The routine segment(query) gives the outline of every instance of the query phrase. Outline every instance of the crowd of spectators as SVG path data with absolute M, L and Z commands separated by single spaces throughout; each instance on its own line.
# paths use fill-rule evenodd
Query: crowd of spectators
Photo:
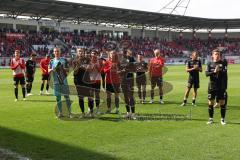
M 93 33 L 85 33 L 79 34 L 71 32 L 65 32 L 61 33 L 57 32 L 26 32 L 0 29 L 0 57 L 11 57 L 14 52 L 16 48 L 20 49 L 23 57 L 29 56 L 34 50 L 38 56 L 43 57 L 47 53 L 51 54 L 53 50 L 49 45 L 53 46 L 57 44 L 61 46 L 61 48 L 63 55 L 67 55 L 74 47 L 79 46 L 96 49 L 101 52 L 103 48 L 107 48 L 109 43 L 114 42 L 118 48 L 131 48 L 135 54 L 141 53 L 145 55 L 145 57 L 153 57 L 153 49 L 157 48 L 161 49 L 162 53 L 167 57 L 173 58 L 176 57 L 181 57 L 185 56 L 184 51 L 189 51 L 196 50 L 204 56 L 210 54 L 212 49 L 219 47 L 221 48 L 223 53 L 231 55 L 240 55 L 240 38 L 233 38 L 211 39 L 203 40 L 195 38 L 193 39 L 183 39 L 181 38 L 170 41 L 160 39 L 156 38 L 137 38 L 128 36 L 118 37 L 113 38 L 105 35 L 97 35 Z M 22 37 L 16 36 L 7 36 L 7 33 L 14 34 L 18 34 Z M 39 47 L 32 47 L 36 45 Z

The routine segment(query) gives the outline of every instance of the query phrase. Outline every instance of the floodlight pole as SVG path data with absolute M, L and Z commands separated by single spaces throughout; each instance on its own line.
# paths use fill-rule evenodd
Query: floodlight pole
M 175 12 L 179 14 L 177 15 L 181 15 L 185 16 L 187 10 L 190 2 L 190 0 L 172 0 L 168 3 L 162 8 L 161 8 L 158 12 L 162 13 L 164 10 L 168 11 L 166 10 L 170 10 L 170 12 L 167 12 L 165 13 L 172 14 Z M 179 8 L 184 8 L 184 12 L 181 14 L 176 10 Z M 185 2 L 187 2 L 185 5 L 181 5 Z M 177 5 L 174 5 L 175 4 Z
M 178 14 L 176 15 L 180 15 L 185 16 L 187 10 L 190 2 L 190 0 L 170 0 L 169 3 L 168 3 L 162 8 L 157 12 L 161 12 L 160 13 L 164 11 L 164 10 L 168 11 L 166 10 L 170 10 L 170 12 L 166 12 L 171 15 L 175 12 L 176 13 Z M 181 14 L 176 10 L 179 8 L 184 8 L 184 12 Z M 182 3 L 186 2 L 188 3 L 185 3 L 185 5 Z M 175 7 L 170 7 L 173 6 L 174 4 L 174 6 Z M 169 26 L 169 30 L 171 29 Z M 175 6 L 174 3 L 175 4 L 176 4 Z M 169 40 L 169 37 L 168 38 Z

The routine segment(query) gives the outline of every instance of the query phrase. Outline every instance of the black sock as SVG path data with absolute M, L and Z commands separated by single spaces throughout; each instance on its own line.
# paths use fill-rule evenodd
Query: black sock
M 30 84 L 29 89 L 29 93 L 31 93 L 32 88 L 32 84 Z
M 152 89 L 151 92 L 151 99 L 155 98 L 154 97 L 154 89 Z
M 30 86 L 29 88 L 30 84 L 26 84 L 26 87 L 27 93 L 31 93 L 29 91 Z
M 214 112 L 214 110 L 213 105 L 209 105 L 208 111 L 209 113 L 209 118 L 213 118 Z
M 43 91 L 44 87 L 44 83 L 42 83 L 41 86 L 41 91 Z
M 138 86 L 138 95 L 139 99 L 142 99 L 142 93 L 141 86 Z
M 227 107 L 228 97 L 228 95 L 226 91 L 225 93 L 225 109 Z
M 100 103 L 100 93 L 96 92 L 98 93 L 95 92 L 95 99 L 96 107 L 99 107 Z
M 225 118 L 226 110 L 225 105 L 221 105 L 220 108 L 221 106 L 221 118 L 225 119 L 223 118 Z
M 100 101 L 99 99 L 95 99 L 96 107 L 99 107 Z
M 46 85 L 46 89 L 48 92 L 49 88 L 49 84 Z
M 82 113 L 84 113 L 84 101 L 82 97 L 80 97 L 79 100 L 79 105 Z
M 130 110 L 130 108 L 127 104 L 126 106 L 126 110 L 129 114 Z
M 141 90 L 138 90 L 138 95 L 139 99 L 142 99 L 142 95 Z
M 131 107 L 131 113 L 135 113 L 135 106 L 131 106 L 130 109 Z
M 18 99 L 18 88 L 14 88 L 15 98 Z
M 145 100 L 146 94 L 146 90 L 143 90 L 143 100 Z
M 31 93 L 30 92 L 29 89 L 30 91 L 29 87 L 30 89 L 30 84 L 27 84 L 26 87 L 27 93 Z
M 115 97 L 115 107 L 118 108 L 119 108 L 119 98 L 117 97 Z
M 33 84 L 27 84 L 26 87 L 27 93 L 31 93 L 32 85 Z
M 131 97 L 129 101 L 129 105 L 132 106 L 134 106 L 135 105 L 135 101 L 133 97 Z M 133 96 L 133 95 L 132 94 L 132 96 Z
M 196 100 L 194 99 L 193 98 L 192 103 L 195 104 Z
M 23 86 L 22 91 L 23 98 L 25 98 L 26 92 L 26 88 L 24 87 Z
M 88 105 L 91 113 L 93 113 L 94 104 L 94 100 L 92 98 L 88 98 Z
M 160 100 L 164 99 L 163 98 L 162 94 L 160 97 Z
M 185 100 L 182 102 L 186 104 L 187 103 L 187 99 L 183 99 Z
M 107 98 L 107 106 L 109 110 L 111 107 L 111 98 Z
M 105 89 L 105 73 L 101 73 L 102 83 L 102 88 Z

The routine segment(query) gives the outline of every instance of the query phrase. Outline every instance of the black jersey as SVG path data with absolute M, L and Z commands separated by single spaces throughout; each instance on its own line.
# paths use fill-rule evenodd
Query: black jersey
M 90 76 L 89 71 L 88 71 L 84 68 L 82 67 L 80 63 L 81 63 L 80 59 L 75 59 L 73 62 L 73 68 L 74 72 L 73 73 L 74 79 L 74 83 L 78 85 L 85 86 L 89 86 L 90 84 Z
M 133 66 L 135 61 L 134 57 L 127 57 L 127 60 L 130 64 L 131 62 Z M 127 73 L 126 78 L 133 78 L 133 73 Z
M 196 66 L 200 69 L 202 69 L 202 65 L 200 60 L 195 60 L 189 59 L 186 64 L 186 67 L 190 69 L 195 67 L 193 66 Z M 198 69 L 196 70 L 189 71 L 189 79 L 199 79 L 199 70 Z
M 134 57 L 126 57 L 126 62 L 123 62 L 126 64 L 120 64 L 126 66 L 124 67 L 123 67 L 125 71 L 126 72 L 122 73 L 122 83 L 129 83 L 130 78 L 131 79 L 133 79 L 134 75 L 133 74 L 134 63 L 135 61 Z
M 210 91 L 213 90 L 226 90 L 227 88 L 227 66 L 225 62 L 221 60 L 217 62 L 210 62 L 207 64 L 206 71 L 206 76 L 209 76 L 210 78 L 210 80 L 208 88 Z M 214 72 L 214 71 L 216 67 L 219 67 L 219 72 L 215 73 Z
M 146 61 L 143 61 L 139 62 L 135 65 L 137 65 L 136 70 L 136 75 L 137 79 L 139 77 L 141 77 L 145 75 L 145 71 L 143 70 L 147 70 L 148 63 L 144 62 Z
M 227 70 L 222 74 L 225 74 L 224 78 L 226 79 L 224 80 L 226 83 L 226 88 L 227 90 L 228 80 L 228 75 Z M 225 59 L 223 59 L 223 63 L 225 67 L 226 66 L 227 69 L 228 63 L 226 59 Z
M 26 62 L 26 75 L 34 75 L 36 67 L 36 62 L 30 59 L 29 58 Z

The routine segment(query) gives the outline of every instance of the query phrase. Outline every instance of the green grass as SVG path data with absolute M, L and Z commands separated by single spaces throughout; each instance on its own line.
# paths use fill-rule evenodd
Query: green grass
M 192 120 L 179 121 L 171 120 L 162 120 L 130 121 L 119 119 L 119 117 L 114 115 L 107 116 L 108 118 L 80 120 L 76 118 L 72 120 L 56 120 L 54 110 L 56 104 L 54 96 L 38 96 L 41 78 L 38 70 L 33 86 L 33 92 L 35 96 L 29 97 L 26 102 L 21 101 L 21 91 L 19 95 L 20 101 L 14 103 L 13 84 L 10 70 L 0 70 L 0 148 L 6 148 L 35 160 L 83 160 L 87 159 L 92 160 L 109 160 L 113 159 L 146 160 L 155 160 L 159 159 L 164 160 L 190 160 L 194 159 L 199 160 L 221 159 L 228 160 L 239 159 L 240 137 L 239 139 L 240 127 L 239 93 L 240 87 L 240 65 L 229 65 L 229 110 L 227 110 L 227 120 L 228 124 L 225 126 L 220 125 L 220 114 L 219 109 L 215 109 L 215 123 L 211 126 L 205 125 L 208 118 L 207 107 L 207 87 L 208 79 L 201 73 L 201 86 L 197 100 L 198 106 L 193 108 L 192 113 Z M 165 76 L 164 80 L 173 85 L 173 90 L 165 95 L 164 99 L 167 103 L 163 105 L 156 104 L 148 105 L 137 104 L 136 109 L 138 113 L 174 113 L 189 114 L 190 105 L 184 108 L 179 107 L 182 101 L 188 75 L 184 70 L 184 66 L 170 66 Z M 77 102 L 76 96 L 71 96 L 73 102 L 73 110 L 76 114 L 80 112 Z M 125 107 L 121 103 L 121 112 L 125 113 Z

